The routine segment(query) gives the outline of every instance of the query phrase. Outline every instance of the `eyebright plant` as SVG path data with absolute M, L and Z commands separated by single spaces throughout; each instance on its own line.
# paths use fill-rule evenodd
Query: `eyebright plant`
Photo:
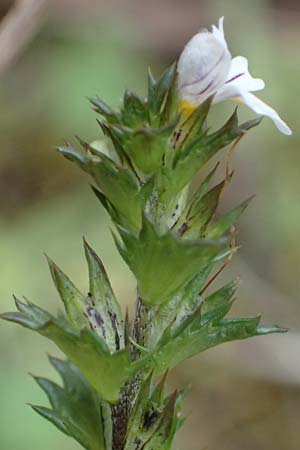
M 261 326 L 259 317 L 228 318 L 237 285 L 235 280 L 213 291 L 213 282 L 229 262 L 236 250 L 234 225 L 248 204 L 249 199 L 222 216 L 216 213 L 220 201 L 232 177 L 229 156 L 223 180 L 214 185 L 213 180 L 218 164 L 199 182 L 199 172 L 222 149 L 231 144 L 231 150 L 246 132 L 260 123 L 260 117 L 240 124 L 236 109 L 224 126 L 214 132 L 210 132 L 209 113 L 214 104 L 223 100 L 238 98 L 259 114 L 269 116 L 282 133 L 291 134 L 290 130 L 277 113 L 250 92 L 264 88 L 264 82 L 249 75 L 247 60 L 242 57 L 231 58 L 223 33 L 223 18 L 217 27 L 198 33 L 188 42 L 178 61 L 168 68 L 157 81 L 149 71 L 147 99 L 143 99 L 130 91 L 125 92 L 123 104 L 116 112 L 98 98 L 91 98 L 91 104 L 101 118 L 98 122 L 103 134 L 102 139 L 90 144 L 79 138 L 80 150 L 68 145 L 57 148 L 60 153 L 90 175 L 94 182 L 93 190 L 114 224 L 114 241 L 121 255 L 132 271 L 137 281 L 136 311 L 133 318 L 123 317 L 102 262 L 90 245 L 84 239 L 84 249 L 89 275 L 89 291 L 84 295 L 52 260 L 48 259 L 51 275 L 65 308 L 65 314 L 55 317 L 40 307 L 28 301 L 15 300 L 18 311 L 2 314 L 3 319 L 17 323 L 52 340 L 66 356 L 65 361 L 50 356 L 50 362 L 61 376 L 63 384 L 59 385 L 45 378 L 35 377 L 36 381 L 48 396 L 50 407 L 32 406 L 35 410 L 66 434 L 74 438 L 87 450 L 169 450 L 175 434 L 185 421 L 180 412 L 185 390 L 177 390 L 170 394 L 166 392 L 166 372 L 190 357 L 227 341 L 286 331 L 276 326 Z M 196 189 L 189 189 L 197 174 Z

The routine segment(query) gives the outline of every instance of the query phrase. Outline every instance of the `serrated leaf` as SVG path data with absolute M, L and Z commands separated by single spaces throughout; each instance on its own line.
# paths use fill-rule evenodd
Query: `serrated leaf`
M 50 357 L 50 362 L 59 372 L 62 377 L 64 384 L 63 388 L 47 379 L 39 377 L 34 377 L 39 385 L 45 392 L 51 404 L 52 410 L 46 408 L 33 406 L 36 411 L 44 417 L 49 420 L 62 431 L 76 440 L 87 450 L 105 450 L 104 432 L 102 424 L 102 419 L 100 403 L 100 398 L 96 392 L 81 374 L 78 368 L 73 365 L 69 360 L 65 361 Z
M 129 352 L 125 350 L 121 350 L 111 354 L 107 345 L 103 339 L 95 333 L 85 328 L 80 330 L 73 328 L 61 317 L 57 319 L 47 312 L 35 305 L 29 304 L 26 305 L 19 302 L 20 313 L 10 313 L 2 314 L 1 317 L 6 320 L 18 323 L 27 328 L 34 330 L 53 341 L 81 371 L 86 378 L 105 400 L 112 403 L 118 400 L 120 387 L 125 383 L 132 374 L 143 366 L 143 361 L 139 361 L 135 366 L 131 365 Z
M 119 214 L 123 215 L 131 226 L 136 229 L 140 227 L 142 203 L 139 193 L 140 188 L 137 179 L 127 170 L 119 166 L 111 160 L 103 155 L 99 161 L 93 161 L 88 170 L 101 190 L 117 210 Z
M 149 84 L 150 88 L 148 92 L 148 104 L 151 111 L 156 114 L 160 111 L 162 104 L 169 89 L 171 88 L 176 71 L 176 66 L 173 62 L 173 64 L 167 68 L 161 76 L 158 81 L 155 81 L 150 71 L 149 72 Z
M 105 117 L 106 120 L 110 123 L 119 123 L 121 119 L 120 115 L 114 111 L 103 101 L 98 97 L 96 98 L 91 98 L 89 99 L 94 108 L 94 110 L 100 114 Z
M 229 212 L 219 219 L 214 223 L 208 225 L 206 229 L 205 234 L 206 238 L 211 239 L 215 239 L 219 238 L 229 231 L 231 227 L 232 227 L 243 212 L 246 209 L 253 197 L 252 196 L 240 205 Z
M 86 313 L 93 325 L 94 330 L 97 330 L 105 340 L 109 347 L 111 352 L 124 348 L 124 340 L 122 326 L 122 320 L 120 308 L 112 289 L 106 272 L 102 262 L 95 252 L 84 239 L 85 253 L 89 270 L 90 290 L 90 295 L 88 299 L 88 305 L 86 309 Z
M 204 268 L 174 297 L 171 300 L 151 309 L 149 320 L 150 324 L 147 334 L 147 347 L 153 349 L 166 330 L 172 330 L 172 327 L 176 327 L 189 315 L 199 307 L 201 299 L 199 294 L 213 266 L 213 262 Z
M 145 125 L 147 121 L 148 117 L 147 111 L 145 103 L 139 96 L 132 92 L 126 90 L 124 97 L 124 106 L 122 112 L 122 123 L 127 126 L 135 128 L 139 128 Z
M 135 173 L 131 170 L 123 167 L 104 154 L 97 153 L 98 157 L 88 151 L 84 158 L 84 165 L 80 158 L 68 158 L 78 164 L 85 171 L 92 176 L 97 185 L 105 196 L 118 212 L 119 216 L 124 219 L 124 224 L 134 229 L 139 229 L 141 222 L 141 211 L 144 206 L 146 199 L 143 197 L 145 192 Z M 86 144 L 90 148 L 90 144 Z
M 87 156 L 81 152 L 80 152 L 72 147 L 71 145 L 66 145 L 68 146 L 62 146 L 56 147 L 56 150 L 60 153 L 67 159 L 73 162 L 76 162 L 79 166 L 83 168 L 88 164 L 89 160 Z
M 151 306 L 165 302 L 173 296 L 198 273 L 201 268 L 207 266 L 226 244 L 225 242 L 213 242 L 201 240 L 197 241 L 182 241 L 170 232 L 159 235 L 153 226 L 145 216 L 144 218 L 143 225 L 138 239 L 126 230 L 119 228 L 119 232 L 123 242 L 123 246 L 119 246 L 119 250 L 138 280 L 138 286 L 142 300 L 146 305 Z
M 44 418 L 56 426 L 59 430 L 68 435 L 69 435 L 69 433 L 63 419 L 60 414 L 55 412 L 50 408 L 48 408 L 36 405 L 30 405 L 34 410 L 35 411 Z
M 203 197 L 208 191 L 210 184 L 211 181 L 216 172 L 217 169 L 219 165 L 219 161 L 215 166 L 202 181 L 196 191 L 186 203 L 185 208 L 183 209 L 181 214 L 174 228 L 177 230 L 181 229 L 181 228 L 185 222 L 185 221 L 194 205 L 200 202 L 200 201 Z
M 181 228 L 179 232 L 184 238 L 191 239 L 196 239 L 204 236 L 206 227 L 212 218 L 215 213 L 218 206 L 220 196 L 228 180 L 224 180 L 213 188 L 208 192 L 201 198 L 196 200 L 192 203 L 185 221 Z
M 226 310 L 226 306 L 219 308 L 219 313 L 217 310 L 211 315 L 210 320 L 199 321 L 198 317 L 196 317 L 196 323 L 189 322 L 187 328 L 181 330 L 181 333 L 174 337 L 172 336 L 167 340 L 163 337 L 161 348 L 158 343 L 157 349 L 153 353 L 153 357 L 156 368 L 155 373 L 157 374 L 162 373 L 165 367 L 173 368 L 184 360 L 213 347 L 229 341 L 238 340 L 270 333 L 284 332 L 287 330 L 276 327 L 259 327 L 260 317 L 225 319 L 220 320 Z M 199 325 L 197 330 L 195 325 Z
M 208 314 L 217 309 L 224 306 L 229 305 L 234 294 L 238 283 L 234 281 L 227 284 L 211 294 L 204 299 L 202 306 L 202 315 Z
M 195 137 L 199 136 L 202 131 L 203 133 L 203 127 L 211 106 L 213 100 L 213 96 L 211 96 L 196 108 L 191 115 L 180 124 L 180 133 L 175 146 L 176 149 L 180 149 L 189 142 L 191 142 Z M 179 154 L 177 150 L 177 157 Z
M 201 292 L 209 275 L 216 264 L 221 262 L 229 256 L 229 252 L 236 251 L 233 249 L 227 249 L 229 250 L 222 251 L 211 261 L 209 265 L 205 267 L 186 285 L 182 291 L 182 296 L 180 301 L 174 311 L 175 315 L 171 321 L 167 324 L 171 325 L 171 330 L 177 327 L 188 317 L 195 313 L 199 310 L 200 316 L 207 312 L 204 306 L 204 302 L 202 297 Z M 166 329 L 167 323 L 165 323 L 162 329 Z M 218 306 L 216 302 L 216 307 L 222 306 L 221 302 Z M 209 301 L 208 304 L 213 304 L 213 301 Z M 201 308 L 199 309 L 200 304 L 201 304 Z
M 167 204 L 173 196 L 187 185 L 200 169 L 220 150 L 232 142 L 238 137 L 242 135 L 248 130 L 259 123 L 257 120 L 238 125 L 237 112 L 235 111 L 229 120 L 221 129 L 210 135 L 202 134 L 193 140 L 186 143 L 180 152 L 173 168 L 171 169 L 163 168 L 158 178 L 157 185 L 159 198 L 162 203 Z
M 130 158 L 134 163 L 136 167 L 146 174 L 150 174 L 154 172 L 159 168 L 160 168 L 163 162 L 163 157 L 167 148 L 168 140 L 174 129 L 174 124 L 172 124 L 165 129 L 154 129 L 145 127 L 137 130 L 126 139 L 123 144 L 125 150 Z

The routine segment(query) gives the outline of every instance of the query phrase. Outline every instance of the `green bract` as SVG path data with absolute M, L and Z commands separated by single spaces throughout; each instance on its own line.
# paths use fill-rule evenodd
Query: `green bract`
M 57 150 L 90 175 L 95 183 L 94 192 L 110 216 L 114 225 L 113 237 L 119 251 L 136 278 L 138 295 L 135 318 L 123 317 L 102 262 L 85 240 L 84 247 L 89 273 L 89 292 L 82 294 L 56 264 L 48 258 L 51 275 L 65 308 L 65 315 L 57 318 L 32 303 L 16 301 L 18 312 L 2 313 L 2 318 L 22 325 L 52 340 L 67 356 L 68 360 L 49 359 L 63 378 L 63 388 L 43 378 L 35 378 L 49 398 L 52 409 L 34 406 L 35 410 L 89 450 L 169 450 L 175 433 L 185 420 L 178 414 L 184 392 L 175 392 L 169 396 L 165 392 L 165 375 L 158 384 L 155 378 L 186 359 L 224 342 L 286 330 L 276 327 L 261 327 L 259 317 L 241 318 L 225 318 L 232 305 L 236 283 L 230 283 L 212 293 L 207 293 L 208 287 L 237 250 L 233 237 L 233 226 L 248 204 L 249 200 L 218 218 L 218 205 L 232 177 L 228 170 L 220 183 L 212 183 L 219 164 L 208 174 L 204 172 L 199 183 L 198 172 L 219 152 L 259 123 L 259 118 L 239 125 L 237 109 L 220 130 L 210 133 L 208 124 L 213 95 L 188 115 L 180 110 L 177 94 L 176 65 L 172 65 L 157 82 L 149 72 L 148 98 L 144 99 L 129 91 L 125 93 L 123 105 L 116 112 L 98 98 L 90 99 L 94 109 L 101 117 L 100 124 L 103 135 L 91 145 L 78 137 L 80 150 L 69 144 Z
M 34 377 L 39 386 L 45 391 L 51 405 L 51 409 L 44 407 L 32 405 L 33 409 L 52 423 L 63 432 L 77 440 L 83 447 L 89 450 L 105 450 L 106 446 L 104 428 L 103 422 L 104 422 L 105 411 L 101 404 L 101 400 L 96 392 L 81 374 L 78 368 L 69 361 L 64 361 L 56 358 L 50 357 L 50 362 L 60 375 L 63 381 L 63 387 L 60 386 L 47 379 L 39 377 Z
M 181 239 L 170 231 L 161 235 L 156 231 L 154 226 L 144 217 L 142 228 L 138 236 L 136 237 L 126 230 L 119 228 L 119 232 L 122 239 L 122 243 L 117 243 L 118 248 L 123 257 L 137 278 L 139 293 L 143 302 L 148 306 L 152 306 L 163 303 L 174 295 L 184 286 L 204 267 L 208 266 L 219 252 L 225 246 L 225 242 L 203 240 L 193 241 L 188 241 Z

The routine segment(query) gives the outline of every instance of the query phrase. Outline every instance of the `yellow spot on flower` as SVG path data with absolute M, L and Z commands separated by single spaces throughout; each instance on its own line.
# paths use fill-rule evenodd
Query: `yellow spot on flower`
M 179 111 L 184 119 L 188 118 L 195 110 L 197 107 L 197 105 L 193 104 L 193 103 L 186 100 L 180 100 L 179 103 Z
M 235 103 L 241 104 L 245 104 L 244 103 L 240 97 L 233 97 L 231 100 Z

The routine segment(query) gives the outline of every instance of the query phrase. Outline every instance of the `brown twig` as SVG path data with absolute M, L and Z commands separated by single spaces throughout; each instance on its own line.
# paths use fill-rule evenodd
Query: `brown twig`
M 0 24 L 0 75 L 2 75 L 12 64 L 40 27 L 46 14 L 46 6 L 49 2 L 46 0 L 17 0 L 9 11 Z

